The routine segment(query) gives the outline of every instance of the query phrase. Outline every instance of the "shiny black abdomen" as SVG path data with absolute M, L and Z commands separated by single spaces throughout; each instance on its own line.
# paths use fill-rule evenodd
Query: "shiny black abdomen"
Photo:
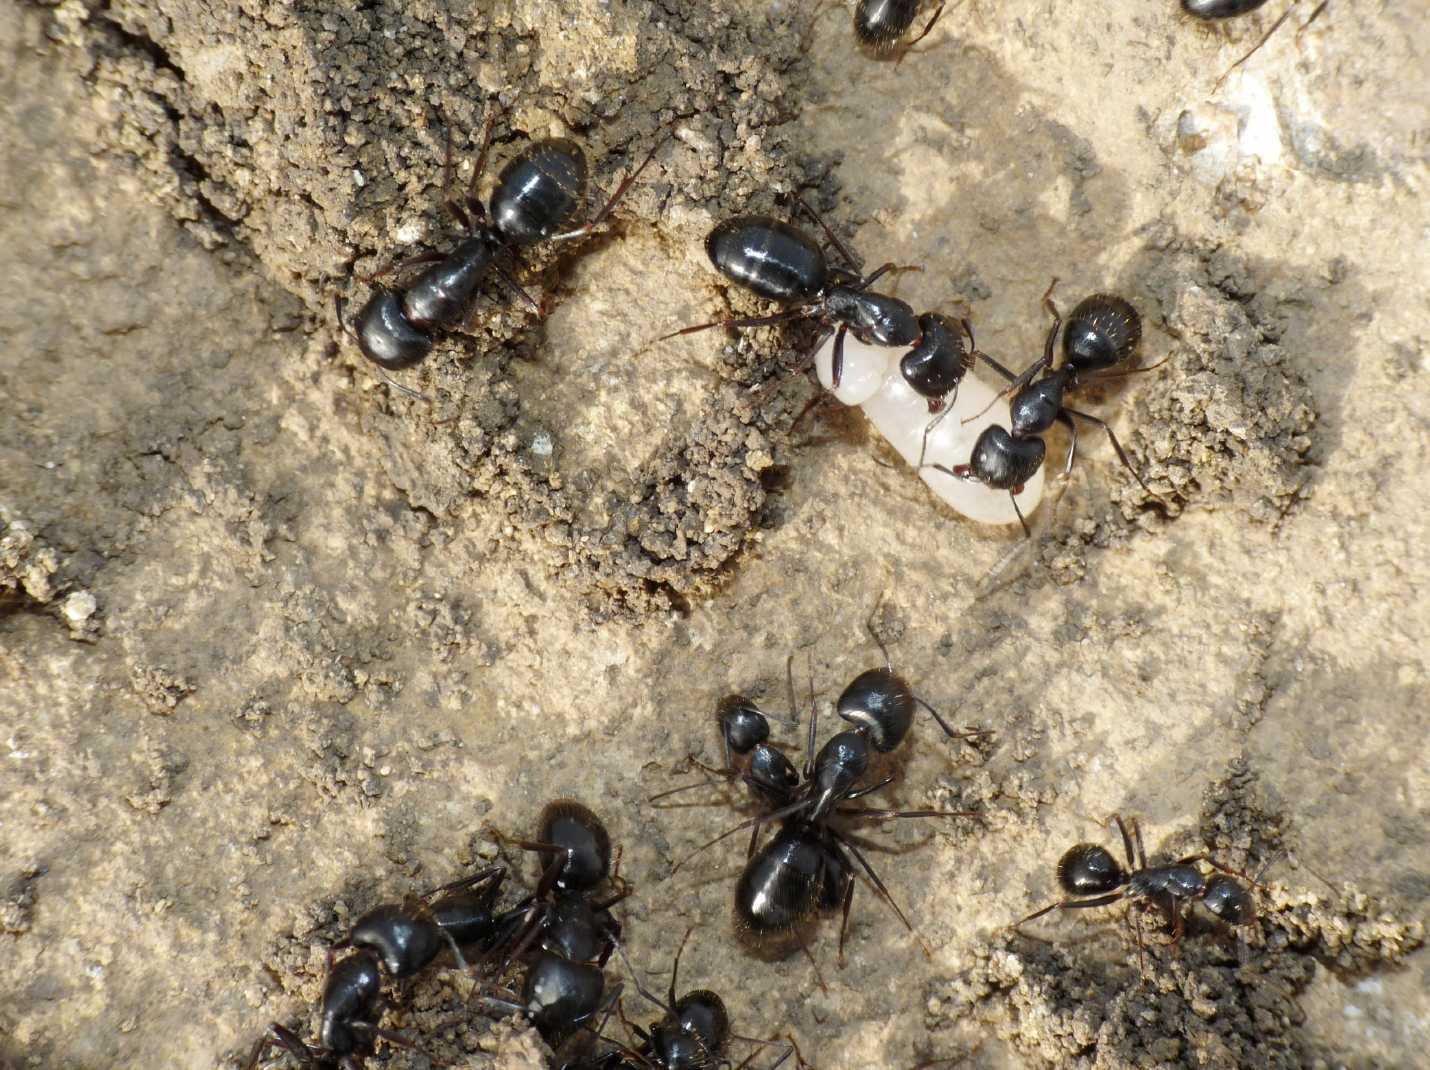
M 784 302 L 805 302 L 815 300 L 828 284 L 829 270 L 823 251 L 813 240 L 792 225 L 769 217 L 747 216 L 724 221 L 713 228 L 706 241 L 707 255 L 717 270 L 728 278 L 767 299 Z
M 862 672 L 843 690 L 836 704 L 837 714 L 848 722 L 867 731 L 871 743 L 877 750 L 887 753 L 897 748 L 907 735 L 914 717 L 915 703 L 912 692 L 902 678 L 887 668 L 877 668 Z
M 735 918 L 737 934 L 744 942 L 756 948 L 793 949 L 792 941 L 802 926 L 813 919 L 818 911 L 829 861 L 827 849 L 819 833 L 803 823 L 795 822 L 787 825 L 748 862 L 737 884 L 735 894 Z
M 558 800 L 547 805 L 542 813 L 538 838 L 542 842 L 569 849 L 565 866 L 556 882 L 558 888 L 576 890 L 592 888 L 609 874 L 611 851 L 609 835 L 598 817 L 585 806 L 572 800 Z
M 1096 844 L 1082 843 L 1074 846 L 1064 853 L 1057 866 L 1057 875 L 1060 886 L 1070 895 L 1083 896 L 1103 894 L 1115 890 L 1127 881 L 1127 874 L 1106 848 Z
M 854 30 L 856 38 L 859 42 L 877 52 L 893 50 L 913 23 L 919 9 L 919 0 L 859 0 L 854 15 Z
M 1267 0 L 1181 0 L 1181 6 L 1186 13 L 1198 18 L 1206 20 L 1224 19 L 1241 15 L 1257 9 L 1265 4 Z
M 1078 373 L 1111 367 L 1127 359 L 1139 343 L 1141 336 L 1141 319 L 1136 310 L 1123 298 L 1110 294 L 1095 294 L 1086 298 L 1076 306 L 1066 321 L 1063 336 L 1064 363 Z
M 411 323 L 403 309 L 403 299 L 400 294 L 387 290 L 379 290 L 373 294 L 357 316 L 356 333 L 360 350 L 369 359 L 387 370 L 399 370 L 415 365 L 427 356 L 433 345 L 433 339 Z
M 490 213 L 494 227 L 512 244 L 525 245 L 549 238 L 563 230 L 585 199 L 588 175 L 585 157 L 580 147 L 568 139 L 546 139 L 535 143 L 503 168 L 491 199 Z

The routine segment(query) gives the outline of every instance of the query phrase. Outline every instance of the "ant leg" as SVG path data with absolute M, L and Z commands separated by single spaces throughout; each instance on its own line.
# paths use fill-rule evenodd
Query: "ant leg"
M 576 230 L 555 235 L 549 240 L 554 241 L 573 240 L 587 235 L 605 220 L 633 183 L 651 162 L 656 154 L 675 135 L 672 129 L 654 145 L 638 167 L 620 183 L 616 190 L 596 215 L 584 225 Z
M 824 979 L 803 932 L 797 927 L 794 932 L 794 936 L 801 950 L 810 963 L 821 992 L 827 995 L 829 991 Z
M 485 171 L 497 109 L 492 109 L 484 116 L 481 145 L 466 197 L 467 206 L 474 220 L 481 222 L 485 221 L 487 211 L 478 196 L 478 184 Z
M 893 262 L 886 262 L 873 272 L 859 280 L 854 288 L 858 290 L 865 290 L 886 273 L 893 271 L 924 271 L 923 267 L 919 265 L 899 265 Z
M 1016 929 L 1027 923 L 1038 919 L 1056 909 L 1066 910 L 1071 909 L 1095 908 L 1113 904 L 1123 899 L 1124 895 L 1121 891 L 1117 891 L 1089 899 L 1056 901 L 1030 914 L 1014 923 L 1008 928 Z
M 841 384 L 844 361 L 844 342 L 848 329 L 846 325 L 841 324 L 835 333 L 831 367 L 831 388 L 837 390 Z
M 1093 375 L 1080 379 L 1080 385 L 1094 384 L 1105 380 L 1128 377 L 1132 375 L 1154 371 L 1170 361 L 1170 354 L 1152 364 L 1123 370 L 1115 372 L 1106 372 Z
M 1015 394 L 1031 383 L 1038 373 L 1053 366 L 1055 341 L 1062 323 L 1061 315 L 1050 297 L 1059 280 L 1055 277 L 1042 299 L 1043 307 L 1053 316 L 1053 323 L 1045 339 L 1043 355 L 999 391 L 982 410 L 964 420 L 965 425 L 986 413 L 999 398 L 1009 394 Z M 980 354 L 984 360 L 1007 377 L 1008 372 L 985 355 Z
M 882 881 L 857 847 L 846 840 L 836 844 L 840 851 L 847 850 L 859 864 L 876 889 L 889 905 L 908 931 L 915 936 L 927 957 L 931 959 L 931 950 L 912 926 Z
M 281 1047 L 305 1066 L 311 1068 L 316 1065 L 313 1050 L 293 1032 L 275 1022 L 256 1043 L 245 1066 L 245 1070 L 254 1070 L 263 1054 L 271 1048 Z
M 978 811 L 961 811 L 919 810 L 901 811 L 889 809 L 871 809 L 838 807 L 837 813 L 858 820 L 882 820 L 902 818 L 953 817 L 983 817 L 986 813 Z
M 437 262 L 445 259 L 445 255 L 435 251 L 428 251 L 404 259 L 392 261 L 382 268 L 369 274 L 357 276 L 361 281 L 369 283 L 385 276 L 405 271 L 415 267 Z
M 543 305 L 535 300 L 502 265 L 492 262 L 491 269 L 498 279 L 501 282 L 519 297 L 540 317 L 544 317 L 545 311 Z
M 494 898 L 506 875 L 506 867 L 497 863 L 471 875 L 434 888 L 418 896 L 419 900 L 426 900 L 445 892 L 465 889 L 495 878 L 486 892 Z
M 859 798 L 876 792 L 894 782 L 895 778 L 893 775 L 888 775 L 873 785 L 869 785 L 849 792 L 843 795 L 844 800 L 850 800 Z
M 850 869 L 846 874 L 845 888 L 842 897 L 842 916 L 838 948 L 838 959 L 841 969 L 845 961 L 845 944 L 855 884 L 854 874 Z
M 677 979 L 680 959 L 691 935 L 694 930 L 694 926 L 689 926 L 677 951 L 673 963 L 671 979 L 668 993 L 669 1007 L 674 1008 L 676 1000 Z
M 710 847 L 736 833 L 752 827 L 756 829 L 764 825 L 783 818 L 810 806 L 809 800 L 801 798 L 789 805 L 767 814 L 748 819 L 700 846 L 673 866 L 671 872 L 672 876 L 688 862 Z
M 462 228 L 470 235 L 473 231 L 472 220 L 452 192 L 454 173 L 452 146 L 452 128 L 438 107 L 438 114 L 445 128 L 443 199 L 444 206 Z
M 947 737 L 968 740 L 992 736 L 992 732 L 974 728 L 967 728 L 956 733 L 933 706 L 917 695 L 913 695 L 914 701 L 930 713 L 944 732 Z
M 923 433 L 920 453 L 918 463 L 916 467 L 916 472 L 921 471 L 925 464 L 928 437 L 947 416 L 954 406 L 950 405 L 944 408 L 927 423 Z
M 894 66 L 896 70 L 903 61 L 913 50 L 913 46 L 923 40 L 931 31 L 944 10 L 945 4 L 940 2 L 932 17 L 920 33 L 901 48 L 894 62 Z
M 849 265 L 857 271 L 862 270 L 862 261 L 832 230 L 821 216 L 812 209 L 802 197 L 795 196 L 796 203 L 820 226 L 836 249 Z
M 616 946 L 616 950 L 630 975 L 638 993 L 651 1004 L 665 1012 L 674 1014 L 674 998 L 668 1003 L 663 1002 L 646 988 L 641 981 L 640 976 L 626 954 L 623 945 L 618 943 Z M 634 1028 L 625 1020 L 622 1007 L 622 1019 L 629 1028 Z
M 1136 846 L 1139 866 L 1144 869 L 1147 868 L 1147 858 L 1140 828 L 1140 824 L 1137 817 L 1131 819 L 1133 838 Z
M 886 592 L 882 590 L 865 622 L 865 628 L 870 637 L 879 648 L 884 658 L 886 668 L 889 672 L 893 672 L 890 654 L 886 645 L 874 627 L 874 622 L 883 603 Z
M 1020 487 L 1009 489 L 1010 498 L 1013 508 L 1023 529 L 1026 538 L 1030 539 L 1032 534 L 1026 519 L 1020 508 L 1016 499 L 1017 494 L 1024 488 Z
M 1088 421 L 1101 427 L 1106 431 L 1115 451 L 1121 462 L 1128 470 L 1147 494 L 1158 502 L 1165 502 L 1160 496 L 1150 490 L 1140 475 L 1131 463 L 1111 427 L 1107 422 L 1082 411 L 1065 408 L 1061 411 L 1068 416 L 1074 416 Z
M 808 312 L 802 307 L 788 310 L 766 316 L 726 318 L 686 327 L 654 339 L 651 344 L 717 327 L 736 328 L 744 328 L 766 326 L 784 322 L 806 316 Z
M 1293 0 L 1286 9 L 1252 48 L 1235 62 L 1217 79 L 1212 88 L 1212 93 L 1218 92 L 1225 81 L 1231 74 L 1249 60 L 1268 42 L 1271 37 L 1289 18 L 1299 0 Z M 1306 26 L 1319 15 L 1326 5 L 1327 0 L 1316 9 Z
M 1104 824 L 1104 828 L 1108 824 L 1115 824 L 1120 832 L 1129 869 L 1145 868 L 1145 863 L 1139 864 L 1137 856 L 1134 852 L 1132 838 L 1120 814 L 1113 813 Z M 1134 828 L 1136 828 L 1136 821 L 1134 817 L 1133 822 Z

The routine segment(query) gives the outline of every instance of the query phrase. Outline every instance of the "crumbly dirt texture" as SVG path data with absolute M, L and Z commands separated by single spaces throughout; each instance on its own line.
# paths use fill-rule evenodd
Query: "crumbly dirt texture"
M 1413 5 L 1332 5 L 1301 35 L 1302 11 L 1239 73 L 1216 85 L 1283 7 L 1207 29 L 1167 2 L 959 4 L 901 65 L 854 50 L 846 5 L 667 0 L 210 4 L 184 0 L 0 0 L 0 329 L 0 1067 L 237 1066 L 270 1021 L 310 1035 L 328 947 L 362 911 L 505 857 L 529 886 L 535 866 L 489 831 L 528 832 L 546 800 L 575 796 L 605 817 L 635 893 L 621 909 L 629 955 L 660 992 L 687 927 L 681 986 L 718 990 L 743 1036 L 793 1035 L 818 1067 L 1330 1067 L 1416 1067 L 1430 1043 L 1423 926 L 1430 889 L 1426 772 L 1427 274 L 1430 29 Z M 1079 406 L 1108 419 L 1156 497 L 1132 481 L 1095 425 L 1081 428 L 1078 465 L 1036 517 L 1034 539 L 971 525 L 938 505 L 857 414 L 825 403 L 791 426 L 818 389 L 796 371 L 803 327 L 651 340 L 682 325 L 769 310 L 709 271 L 702 240 L 714 221 L 747 211 L 797 217 L 799 195 L 871 264 L 921 265 L 890 284 L 916 307 L 971 317 L 981 349 L 1020 369 L 1042 351 L 1048 282 L 1063 312 L 1092 291 L 1123 293 L 1144 314 L 1144 372 L 1087 391 Z M 900 821 L 867 831 L 873 861 L 931 953 L 861 884 L 841 967 L 831 920 L 804 956 L 766 963 L 739 950 L 729 919 L 742 835 L 671 873 L 676 861 L 747 815 L 746 805 L 651 807 L 689 754 L 718 764 L 714 702 L 734 690 L 783 711 L 787 656 L 827 703 L 880 653 L 863 626 L 875 606 L 874 628 L 913 687 L 952 720 L 992 731 L 977 742 L 947 740 L 924 718 L 892 767 L 891 805 L 983 811 L 980 820 Z M 488 118 L 493 156 L 479 193 L 533 137 L 570 136 L 586 149 L 597 203 L 655 146 L 654 160 L 600 233 L 525 256 L 516 272 L 544 317 L 493 282 L 471 322 L 400 379 L 426 402 L 384 384 L 342 332 L 333 299 L 358 307 L 384 264 L 461 234 L 443 205 L 448 144 L 461 195 Z M 1196 911 L 1176 948 L 1153 913 L 1123 908 L 1053 913 L 1014 933 L 1006 925 L 1056 897 L 1055 860 L 1076 841 L 1116 842 L 1111 813 L 1138 817 L 1154 861 L 1203 852 L 1262 878 L 1257 923 L 1231 932 Z M 477 1013 L 470 977 L 440 967 L 390 990 L 384 1023 L 414 1045 L 381 1049 L 372 1066 L 539 1067 L 549 1056 L 533 1031 Z

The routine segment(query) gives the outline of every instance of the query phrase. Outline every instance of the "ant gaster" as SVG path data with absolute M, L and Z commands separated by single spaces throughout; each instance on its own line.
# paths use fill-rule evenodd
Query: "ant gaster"
M 426 270 L 405 287 L 379 287 L 357 314 L 355 336 L 362 353 L 382 370 L 393 371 L 415 366 L 432 351 L 435 332 L 460 325 L 469 316 L 477 286 L 490 270 L 538 312 L 542 309 L 517 283 L 497 259 L 504 253 L 514 264 L 518 250 L 541 241 L 563 241 L 582 238 L 603 222 L 670 135 L 661 139 L 640 164 L 620 184 L 601 210 L 580 228 L 563 231 L 586 199 L 589 172 L 583 150 L 570 139 L 558 138 L 535 141 L 501 170 L 487 209 L 476 193 L 485 168 L 493 124 L 489 115 L 469 190 L 460 203 L 451 193 L 452 162 L 448 140 L 446 208 L 468 235 L 449 253 L 429 251 L 398 262 L 372 275 L 372 279 L 426 265 Z M 338 320 L 347 329 L 338 300 Z M 416 393 L 393 383 L 408 394 Z
M 412 976 L 430 964 L 446 947 L 451 949 L 461 969 L 466 967 L 460 947 L 470 947 L 487 954 L 511 934 L 513 918 L 492 913 L 505 873 L 504 867 L 494 866 L 398 904 L 382 904 L 359 918 L 347 936 L 328 952 L 351 946 L 358 950 L 330 966 L 320 1001 L 319 1048 L 313 1049 L 291 1031 L 275 1022 L 255 1045 L 245 1067 L 252 1070 L 267 1049 L 280 1046 L 308 1067 L 325 1063 L 353 1070 L 360 1065 L 360 1055 L 379 1036 L 401 1046 L 403 1038 L 374 1025 L 384 971 L 393 979 Z
M 854 31 L 857 42 L 877 54 L 887 55 L 899 50 L 899 61 L 916 44 L 929 34 L 941 15 L 945 4 L 940 2 L 922 31 L 911 40 L 902 44 L 904 36 L 912 26 L 920 8 L 920 0 L 858 0 L 854 14 Z
M 1018 376 L 982 352 L 976 354 L 1011 384 L 1002 393 L 1013 392 L 1010 408 L 1011 430 L 992 424 L 976 440 L 969 463 L 952 467 L 931 466 L 952 476 L 1007 490 L 1026 535 L 1032 535 L 1015 497 L 1044 461 L 1047 447 L 1041 436 L 1056 422 L 1068 428 L 1071 437 L 1063 474 L 1070 474 L 1077 450 L 1077 427 L 1074 417 L 1104 428 L 1118 457 L 1148 495 L 1159 501 L 1133 466 L 1109 424 L 1097 417 L 1065 405 L 1065 397 L 1088 383 L 1111 376 L 1092 377 L 1087 374 L 1118 366 L 1130 357 L 1141 339 L 1141 317 L 1125 299 L 1111 294 L 1096 294 L 1082 300 L 1069 316 L 1063 335 L 1063 364 L 1054 370 L 1054 348 L 1063 319 L 1051 297 L 1052 285 L 1042 299 L 1045 308 L 1053 317 L 1042 357 Z M 1120 374 L 1151 370 L 1155 365 Z
M 1127 862 L 1125 869 L 1103 845 L 1082 842 L 1067 850 L 1057 864 L 1057 881 L 1069 898 L 1052 903 L 1015 922 L 1014 929 L 1054 911 L 1102 907 L 1127 899 L 1146 900 L 1162 910 L 1173 928 L 1173 942 L 1179 941 L 1184 930 L 1183 904 L 1199 900 L 1207 910 L 1231 926 L 1246 925 L 1255 920 L 1256 912 L 1250 892 L 1233 876 L 1240 876 L 1203 854 L 1188 856 L 1173 863 L 1149 867 L 1137 819 L 1130 819 L 1131 833 L 1120 815 L 1112 815 L 1121 837 Z M 1196 864 L 1201 862 L 1219 871 L 1208 878 Z
M 897 266 L 890 261 L 865 276 L 858 272 L 853 254 L 806 205 L 851 267 L 831 266 L 817 241 L 787 222 L 764 216 L 742 216 L 719 223 L 707 237 L 706 250 L 712 265 L 725 277 L 764 298 L 790 307 L 771 315 L 728 318 L 690 326 L 661 337 L 658 341 L 716 327 L 755 327 L 802 319 L 814 320 L 825 329 L 809 353 L 817 351 L 831 332 L 835 337 L 831 377 L 836 388 L 842 379 L 844 338 L 849 331 L 866 344 L 896 347 L 917 346 L 923 334 L 912 307 L 900 299 L 870 291 L 869 286 Z

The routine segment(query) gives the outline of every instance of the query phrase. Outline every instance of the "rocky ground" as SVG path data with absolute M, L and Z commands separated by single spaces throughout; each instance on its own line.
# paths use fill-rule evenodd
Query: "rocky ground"
M 1166 1 L 1071 5 L 965 0 L 899 65 L 854 50 L 847 7 L 668 0 L 211 4 L 184 0 L 0 1 L 0 248 L 5 249 L 0 387 L 0 1066 L 237 1066 L 270 1020 L 308 1032 L 328 946 L 358 913 L 502 855 L 488 827 L 526 832 L 547 799 L 576 796 L 605 816 L 636 892 L 623 915 L 630 956 L 663 989 L 676 944 L 692 925 L 681 982 L 722 992 L 742 1035 L 790 1034 L 821 1070 L 950 1061 L 971 1067 L 1416 1067 L 1430 1039 L 1423 929 L 1430 884 L 1426 829 L 1427 309 L 1430 28 L 1412 5 L 1332 5 L 1301 34 L 1310 4 L 1224 85 L 1216 81 L 1284 7 L 1208 30 Z M 1019 368 L 1039 354 L 1047 324 L 1038 300 L 1054 276 L 1065 308 L 1098 289 L 1125 294 L 1145 317 L 1144 362 L 1166 365 L 1094 396 L 1161 502 L 1142 492 L 1096 433 L 1030 542 L 943 509 L 855 413 L 825 404 L 791 427 L 818 388 L 793 369 L 801 329 L 647 342 L 679 325 L 763 307 L 710 272 L 701 243 L 712 222 L 746 210 L 790 216 L 799 193 L 870 261 L 923 265 L 895 283 L 912 305 L 971 317 L 982 349 Z M 734 807 L 651 807 L 688 752 L 718 762 L 714 701 L 737 689 L 783 710 L 788 655 L 825 703 L 880 655 L 864 624 L 919 692 L 952 719 L 993 732 L 975 747 L 919 723 L 888 796 L 899 805 L 983 811 L 981 820 L 895 823 L 869 832 L 876 864 L 931 954 L 861 885 L 841 968 L 831 922 L 807 959 L 750 959 L 732 939 L 728 904 L 743 855 L 725 843 L 672 876 L 674 862 L 748 813 Z M 537 135 L 577 138 L 603 191 L 673 130 L 602 236 L 530 257 L 521 281 L 551 311 L 543 319 L 496 288 L 473 323 L 400 380 L 431 400 L 414 400 L 378 379 L 341 333 L 332 298 L 366 299 L 365 275 L 405 246 L 448 242 L 457 230 L 442 208 L 446 144 L 465 165 L 490 114 L 498 165 Z M 1265 875 L 1258 922 L 1232 932 L 1197 916 L 1177 948 L 1149 922 L 1140 944 L 1118 908 L 1006 924 L 1056 897 L 1055 860 L 1079 839 L 1115 844 L 1108 814 L 1138 815 L 1154 859 L 1204 852 Z M 413 1039 L 370 1066 L 542 1066 L 536 1034 L 468 1010 L 469 979 L 440 968 L 392 993 L 386 1024 Z

